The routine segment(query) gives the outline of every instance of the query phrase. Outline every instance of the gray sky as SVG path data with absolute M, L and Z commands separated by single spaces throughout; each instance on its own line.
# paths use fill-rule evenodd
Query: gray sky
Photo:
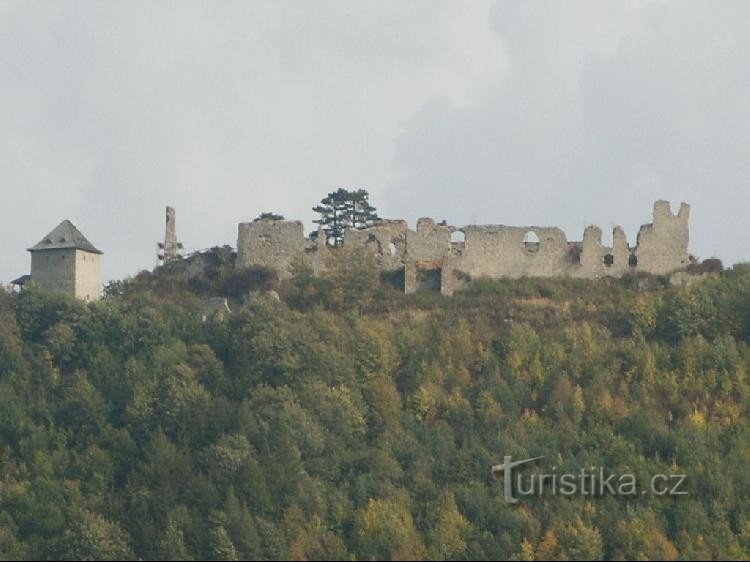
M 750 258 L 750 2 L 490 2 L 486 1 L 268 2 L 36 2 L 0 0 L 0 239 L 6 241 L 0 267 L 0 282 L 28 272 L 27 248 L 68 217 L 104 252 L 105 278 L 122 277 L 153 266 L 167 203 L 176 206 L 178 235 L 189 250 L 236 242 L 237 223 L 269 210 L 304 220 L 312 230 L 310 207 L 337 187 L 367 188 L 382 216 L 410 220 L 429 215 L 459 225 L 473 222 L 562 226 L 571 240 L 579 240 L 587 223 L 599 224 L 611 240 L 611 226 L 621 224 L 633 245 L 638 225 L 649 221 L 654 199 L 691 202 L 691 252 L 703 258 L 717 255 L 729 264 Z

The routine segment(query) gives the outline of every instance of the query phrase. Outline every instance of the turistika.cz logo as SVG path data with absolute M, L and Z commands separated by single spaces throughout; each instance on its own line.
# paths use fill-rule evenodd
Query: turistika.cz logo
M 503 464 L 492 466 L 493 477 L 502 474 L 505 503 L 514 504 L 518 502 L 518 497 L 539 497 L 547 495 L 576 496 L 603 496 L 607 495 L 629 497 L 639 496 L 675 497 L 687 495 L 686 486 L 687 475 L 683 474 L 654 474 L 646 486 L 640 484 L 635 474 L 630 473 L 618 474 L 610 473 L 603 467 L 582 468 L 577 472 L 558 472 L 557 467 L 553 467 L 552 472 L 524 474 L 520 468 L 545 458 L 542 456 L 513 461 L 511 456 L 505 456 Z

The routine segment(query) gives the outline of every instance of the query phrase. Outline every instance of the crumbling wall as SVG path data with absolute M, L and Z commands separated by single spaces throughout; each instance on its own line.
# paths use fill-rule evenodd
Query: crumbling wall
M 348 228 L 344 235 L 344 245 L 349 247 L 356 246 L 363 246 L 371 251 L 376 257 L 376 261 L 381 269 L 385 271 L 392 271 L 403 267 L 406 253 L 408 224 L 403 220 L 384 220 L 370 227 L 363 229 Z
M 444 224 L 436 224 L 434 220 L 430 218 L 419 218 L 416 230 L 408 230 L 406 234 L 406 253 L 409 260 L 420 261 L 433 260 L 442 261 L 445 256 L 451 252 L 451 236 L 453 229 Z
M 619 227 L 614 228 L 612 248 L 602 245 L 602 230 L 596 226 L 586 227 L 581 242 L 569 242 L 561 229 L 553 227 L 521 227 L 498 225 L 472 225 L 458 228 L 426 218 L 419 219 L 414 231 L 402 220 L 385 220 L 365 229 L 348 229 L 344 236 L 344 246 L 366 247 L 374 253 L 379 268 L 385 271 L 404 269 L 404 290 L 408 293 L 420 290 L 434 290 L 437 283 L 442 294 L 449 295 L 477 277 L 503 278 L 568 276 L 591 279 L 607 276 L 619 277 L 628 272 L 642 271 L 654 274 L 667 274 L 687 266 L 689 206 L 683 203 L 677 215 L 673 215 L 666 201 L 657 201 L 654 206 L 653 223 L 641 226 L 635 248 L 629 245 L 624 231 Z M 239 225 L 237 267 L 260 265 L 277 269 L 282 278 L 289 276 L 291 264 L 301 257 L 309 261 L 317 275 L 324 272 L 328 256 L 338 250 L 328 246 L 322 231 L 314 241 L 304 237 L 302 223 L 298 221 L 277 221 L 265 219 Z M 463 233 L 463 241 L 452 240 L 453 234 Z
M 689 236 L 689 217 L 690 209 L 689 205 L 682 203 L 677 214 L 673 216 L 669 203 L 661 200 L 654 203 L 653 222 L 642 226 L 638 234 L 635 254 L 638 264 L 638 269 L 656 274 L 667 274 L 685 267 L 689 264 L 688 250 Z
M 464 227 L 465 238 L 462 256 L 456 260 L 455 268 L 475 277 L 484 276 L 490 277 L 553 276 L 563 274 L 569 262 L 568 252 L 569 246 L 564 232 L 558 228 L 522 227 L 515 227 L 499 225 L 489 225 L 481 226 L 473 225 Z M 538 239 L 538 242 L 528 241 L 528 237 Z
M 440 292 L 445 296 L 452 296 L 456 288 L 457 281 L 455 269 L 455 259 L 451 256 L 446 256 L 442 262 L 440 282 Z
M 238 228 L 237 259 L 237 269 L 253 266 L 261 266 L 276 269 L 280 278 L 286 278 L 290 276 L 291 266 L 294 261 L 304 255 L 308 243 L 304 235 L 302 222 L 281 220 L 259 219 L 250 223 L 241 223 Z
M 631 262 L 631 253 L 625 233 L 620 226 L 614 228 L 613 233 L 613 245 L 612 249 L 613 263 L 608 266 L 610 270 L 609 275 L 620 276 L 632 269 L 635 263 Z
M 170 206 L 166 206 L 165 229 L 165 236 L 163 246 L 162 260 L 165 265 L 177 259 L 179 247 L 176 235 L 176 213 L 174 208 Z
M 578 277 L 593 277 L 601 274 L 603 258 L 605 254 L 602 242 L 602 230 L 598 226 L 590 225 L 584 231 L 581 244 L 580 261 L 579 259 L 580 266 L 573 274 Z
M 602 232 L 600 228 L 592 225 L 585 229 L 580 248 L 580 255 L 577 262 L 572 259 L 568 271 L 570 275 L 576 277 L 593 279 L 608 276 L 618 277 L 633 269 L 633 263 L 631 259 L 632 253 L 625 234 L 621 227 L 615 227 L 613 231 L 613 247 L 607 247 L 602 244 Z
M 318 228 L 317 235 L 314 240 L 307 240 L 304 249 L 304 262 L 311 266 L 315 275 L 320 275 L 325 269 L 331 249 L 328 245 L 325 234 L 322 228 Z
M 452 294 L 452 285 L 447 272 L 448 268 L 444 266 L 445 260 L 450 258 L 452 250 L 451 236 L 454 229 L 444 224 L 437 224 L 433 219 L 424 217 L 418 220 L 416 230 L 407 229 L 406 234 L 405 270 L 404 289 L 407 294 L 419 291 L 438 291 L 444 293 Z

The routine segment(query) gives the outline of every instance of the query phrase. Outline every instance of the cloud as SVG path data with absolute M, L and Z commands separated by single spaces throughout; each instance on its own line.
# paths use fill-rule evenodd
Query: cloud
M 492 18 L 496 31 L 502 36 L 508 57 L 508 70 L 491 95 L 481 102 L 463 108 L 442 100 L 429 101 L 410 119 L 399 139 L 387 197 L 387 207 L 407 216 L 429 213 L 459 224 L 485 222 L 561 225 L 572 239 L 580 239 L 585 224 L 595 222 L 606 228 L 622 223 L 633 244 L 638 225 L 649 220 L 652 201 L 659 198 L 693 203 L 691 249 L 700 256 L 717 255 L 731 262 L 748 256 L 742 238 L 743 218 L 750 210 L 750 169 L 746 153 L 750 138 L 750 72 L 750 37 L 746 32 L 750 9 L 746 3 L 643 2 L 614 5 L 610 3 L 522 2 L 499 5 Z
M 112 279 L 154 265 L 156 242 L 162 234 L 164 204 L 177 206 L 178 233 L 190 249 L 236 242 L 236 224 L 269 209 L 305 219 L 312 218 L 310 208 L 329 191 L 341 186 L 366 186 L 376 194 L 385 184 L 400 124 L 428 99 L 437 96 L 461 104 L 470 103 L 480 82 L 492 79 L 503 49 L 489 22 L 490 3 L 421 2 L 346 3 L 342 2 L 288 3 L 272 2 L 133 2 L 110 4 L 83 2 L 5 6 L 0 15 L 0 97 L 10 118 L 0 122 L 0 177 L 4 198 L 0 235 L 13 241 L 0 271 L 3 280 L 28 270 L 24 248 L 34 243 L 62 219 L 69 216 L 105 253 L 105 275 Z
M 648 220 L 652 200 L 659 197 L 693 202 L 693 250 L 704 257 L 713 254 L 729 260 L 747 256 L 739 230 L 748 211 L 748 62 L 747 7 L 746 3 L 456 2 L 201 2 L 62 3 L 4 3 L 0 5 L 0 181 L 2 192 L 0 237 L 11 241 L 0 264 L 0 281 L 29 271 L 26 250 L 65 217 L 72 219 L 105 254 L 105 278 L 120 277 L 154 265 L 166 203 L 177 207 L 178 234 L 189 249 L 236 242 L 236 224 L 267 210 L 310 221 L 312 204 L 336 187 L 366 187 L 384 215 L 411 218 L 430 214 L 456 222 L 552 223 L 565 227 L 571 238 L 578 238 L 586 222 L 623 223 L 632 237 L 638 224 Z

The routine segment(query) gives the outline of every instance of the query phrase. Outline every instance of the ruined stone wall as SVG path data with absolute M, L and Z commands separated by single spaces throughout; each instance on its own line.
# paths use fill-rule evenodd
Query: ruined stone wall
M 164 264 L 169 263 L 177 259 L 179 247 L 176 235 L 176 213 L 174 207 L 166 206 L 165 227 L 165 236 L 163 245 L 162 260 Z
M 583 239 L 580 246 L 580 254 L 578 267 L 574 259 L 568 266 L 567 273 L 575 277 L 593 279 L 608 276 L 619 277 L 629 271 L 634 271 L 634 264 L 631 258 L 632 252 L 628 244 L 625 232 L 618 226 L 613 231 L 613 247 L 607 247 L 602 244 L 602 230 L 596 226 L 588 226 L 584 232 Z
M 668 201 L 657 201 L 654 206 L 653 217 L 653 223 L 642 226 L 637 237 L 637 245 L 635 253 L 638 263 L 638 269 L 656 274 L 666 274 L 688 266 L 689 220 L 690 207 L 683 202 L 677 214 L 673 216 Z
M 416 230 L 408 230 L 406 234 L 406 259 L 417 262 L 424 261 L 431 261 L 442 262 L 443 258 L 451 252 L 451 237 L 453 229 L 445 225 L 435 223 L 433 219 L 427 218 L 419 218 Z
M 276 269 L 282 279 L 289 276 L 293 261 L 303 255 L 308 244 L 304 236 L 303 225 L 301 221 L 271 220 L 257 220 L 250 223 L 241 223 L 238 228 L 237 259 L 237 268 L 244 268 L 252 266 L 261 266 Z
M 313 241 L 307 240 L 306 243 L 303 256 L 304 262 L 311 266 L 315 275 L 320 275 L 326 268 L 329 257 L 334 250 L 328 246 L 326 237 L 322 229 L 319 229 L 317 238 Z
M 349 228 L 344 233 L 344 244 L 351 246 L 364 246 L 373 252 L 380 267 L 385 271 L 392 271 L 403 267 L 407 244 L 408 224 L 403 220 L 382 221 L 369 228 L 360 230 Z
M 543 277 L 560 275 L 565 271 L 568 261 L 568 243 L 564 232 L 557 228 L 523 227 L 513 227 L 497 225 L 481 226 L 464 226 L 465 237 L 463 255 L 455 264 L 455 269 L 462 271 L 474 277 L 508 277 L 515 278 L 525 276 Z M 525 241 L 531 232 L 539 242 Z
M 569 242 L 561 229 L 553 227 L 521 227 L 498 225 L 473 225 L 457 228 L 426 218 L 419 219 L 415 230 L 409 229 L 405 221 L 384 221 L 363 230 L 347 229 L 343 244 L 367 248 L 374 253 L 379 267 L 386 272 L 404 268 L 404 288 L 407 293 L 422 290 L 434 290 L 435 283 L 443 294 L 450 295 L 474 278 L 485 277 L 494 278 L 545 277 L 568 276 L 591 279 L 607 276 L 619 277 L 628 272 L 642 271 L 655 274 L 665 274 L 684 268 L 688 263 L 688 229 L 689 207 L 684 203 L 677 214 L 673 215 L 667 202 L 659 201 L 654 205 L 653 222 L 641 227 L 635 248 L 629 245 L 624 231 L 618 227 L 613 230 L 613 246 L 609 247 L 602 245 L 602 230 L 593 225 L 585 229 L 581 242 Z M 317 274 L 324 271 L 327 256 L 337 250 L 328 247 L 322 232 L 314 242 L 304 237 L 302 224 L 297 221 L 260 220 L 239 225 L 237 267 L 261 265 L 277 269 L 282 277 L 289 275 L 290 264 L 299 257 L 307 259 Z M 458 241 L 451 238 L 458 232 L 463 233 L 463 240 Z

